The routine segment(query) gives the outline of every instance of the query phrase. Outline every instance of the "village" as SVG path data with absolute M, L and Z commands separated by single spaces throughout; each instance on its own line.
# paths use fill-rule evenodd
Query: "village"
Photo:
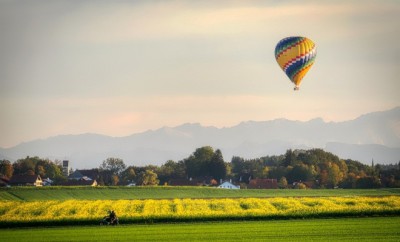
M 67 180 L 57 185 L 64 186 L 89 186 L 94 187 L 99 185 L 96 179 L 100 174 L 95 170 L 76 170 L 69 174 L 70 169 L 68 168 L 69 160 L 63 160 L 63 173 L 67 178 Z M 48 177 L 43 179 L 40 175 L 31 175 L 25 174 L 23 175 L 13 175 L 10 180 L 3 176 L 0 177 L 0 185 L 4 187 L 25 186 L 33 186 L 37 187 L 48 186 L 52 186 L 56 185 L 52 179 Z M 218 182 L 214 179 L 209 180 L 205 179 L 194 179 L 190 178 L 188 179 L 172 179 L 163 185 L 176 186 L 205 186 L 229 189 L 240 189 L 240 185 L 232 183 L 232 179 L 226 180 L 221 180 Z M 252 189 L 278 189 L 278 183 L 276 179 L 264 179 L 258 178 L 256 179 L 250 179 L 248 186 L 245 188 Z M 132 182 L 124 186 L 136 186 L 136 183 Z
M 0 161 L 0 186 L 6 187 L 25 186 L 162 186 L 204 186 L 231 189 L 300 189 L 341 188 L 387 188 L 400 187 L 400 173 L 399 164 L 389 165 L 372 164 L 368 166 L 352 160 L 343 160 L 332 154 L 319 149 L 303 150 L 288 150 L 285 154 L 278 156 L 271 156 L 247 160 L 240 157 L 233 157 L 229 163 L 225 161 L 220 150 L 215 150 L 208 145 L 195 150 L 192 155 L 178 162 L 170 160 L 159 166 L 152 165 L 144 166 L 126 166 L 123 160 L 118 158 L 106 158 L 98 168 L 86 169 L 72 169 L 70 160 L 66 160 L 55 162 L 37 157 L 27 157 L 12 163 L 6 160 Z

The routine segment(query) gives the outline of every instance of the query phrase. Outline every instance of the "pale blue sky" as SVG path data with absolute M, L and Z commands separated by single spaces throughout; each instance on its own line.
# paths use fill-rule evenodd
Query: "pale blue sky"
M 400 44 L 400 1 L 155 1 L 14 1 L 0 0 L 0 147 L 9 147 L 25 141 L 63 134 L 97 133 L 114 136 L 123 136 L 165 126 L 175 126 L 188 122 L 198 122 L 205 126 L 228 127 L 249 120 L 267 120 L 282 118 L 305 121 L 319 116 L 326 121 L 340 121 L 352 119 L 364 113 L 389 109 L 400 105 Z M 295 35 L 307 36 L 316 43 L 318 52 L 315 64 L 305 78 L 299 92 L 294 92 L 292 84 L 278 66 L 274 58 L 275 45 L 282 38 Z

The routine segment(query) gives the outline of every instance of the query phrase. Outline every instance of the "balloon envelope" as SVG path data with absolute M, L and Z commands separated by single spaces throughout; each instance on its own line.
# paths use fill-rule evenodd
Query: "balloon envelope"
M 297 37 L 288 37 L 281 40 L 277 45 L 275 49 L 275 57 L 279 65 L 293 83 L 296 85 L 295 90 L 298 90 L 300 84 L 303 78 L 314 63 L 316 56 L 316 48 L 315 43 L 311 40 L 305 37 L 295 36 Z

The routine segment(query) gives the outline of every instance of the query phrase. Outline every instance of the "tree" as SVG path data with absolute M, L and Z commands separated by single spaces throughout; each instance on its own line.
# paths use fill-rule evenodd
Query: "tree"
M 293 166 L 296 160 L 296 156 L 295 152 L 290 149 L 286 151 L 285 157 L 283 161 L 283 164 L 282 165 L 286 167 L 289 166 Z
M 245 173 L 243 172 L 244 168 L 244 162 L 245 162 L 243 158 L 237 156 L 233 156 L 231 160 L 232 172 L 239 175 L 242 173 Z
M 225 179 L 227 171 L 226 167 L 221 151 L 218 149 L 217 149 L 211 159 L 208 163 L 208 168 L 207 166 L 208 172 L 213 178 L 218 180 L 223 179 Z
M 48 159 L 42 159 L 38 157 L 29 157 L 29 156 L 24 159 L 20 159 L 13 164 L 14 174 L 22 175 L 27 174 L 35 175 L 39 175 L 43 178 L 47 177 L 54 180 L 58 180 L 62 181 L 64 179 L 63 177 L 61 164 L 59 162 L 58 164 Z
M 286 177 L 281 177 L 278 184 L 279 186 L 279 188 L 283 189 L 287 188 L 288 184 Z
M 127 184 L 131 182 L 133 182 L 136 177 L 136 173 L 134 167 L 131 166 L 129 167 L 122 172 L 120 176 L 121 176 L 121 180 L 123 184 Z
M 62 169 L 61 164 L 58 164 L 54 162 L 49 161 L 45 166 L 44 168 L 46 173 L 46 176 L 52 179 L 63 181 L 64 180 L 64 176 L 62 172 Z
M 235 175 L 235 177 L 240 179 L 247 180 L 250 178 L 248 177 L 257 178 L 261 178 L 265 177 L 269 174 L 269 170 L 265 170 L 266 166 L 264 163 L 265 157 L 262 159 L 256 159 L 244 160 L 243 158 L 239 157 L 233 157 L 231 162 L 232 164 L 232 170 Z
M 208 146 L 203 146 L 205 147 L 198 148 L 191 156 L 184 160 L 185 165 L 186 169 L 186 174 L 190 177 L 198 177 L 211 175 L 209 173 L 208 167 L 207 167 L 214 154 L 214 151 L 212 147 Z
M 31 158 L 29 156 L 24 159 L 20 159 L 13 163 L 14 173 L 17 174 L 21 175 L 34 173 L 35 169 L 36 162 L 38 158 L 39 157 L 35 157 Z
M 124 169 L 125 171 L 126 166 L 124 163 L 122 159 L 116 158 L 108 158 L 101 164 L 100 169 L 101 170 L 106 170 L 111 172 L 111 174 L 115 175 L 119 175 Z
M 331 163 L 328 169 L 328 181 L 329 185 L 333 187 L 333 188 L 337 186 L 343 179 L 343 174 L 341 173 L 338 165 L 334 163 Z
M 307 186 L 303 183 L 296 183 L 295 187 L 293 188 L 298 189 L 307 189 Z
M 185 166 L 183 161 L 177 162 L 176 162 L 172 160 L 169 160 L 159 168 L 158 177 L 162 185 L 163 184 L 167 183 L 172 179 L 181 179 L 186 177 L 185 170 Z
M 308 181 L 313 179 L 312 171 L 310 170 L 308 166 L 304 165 L 297 165 L 293 167 L 293 168 L 288 174 L 288 178 L 290 182 L 301 181 Z
M 6 160 L 0 160 L 0 174 L 1 174 L 8 178 L 11 178 L 13 174 L 14 170 L 12 165 L 10 161 Z
M 137 180 L 137 184 L 140 185 L 146 186 L 147 185 L 158 185 L 159 183 L 158 177 L 156 173 L 151 170 L 148 170 L 144 171 L 143 173 L 143 171 L 139 173 Z
M 286 178 L 287 173 L 288 175 L 288 169 L 285 167 L 281 166 L 277 166 L 275 167 L 271 167 L 269 171 L 269 177 L 271 178 L 278 179 L 278 180 L 284 177 Z
M 35 174 L 39 175 L 44 178 L 46 173 L 46 171 L 44 167 L 45 166 L 39 165 L 36 166 Z
M 346 179 L 343 180 L 340 185 L 343 188 L 352 188 L 352 189 L 356 188 L 356 186 L 357 178 L 355 174 L 351 172 L 352 173 L 348 173 Z
M 115 186 L 118 185 L 119 181 L 119 177 L 116 175 L 112 175 L 111 178 L 111 185 Z
M 113 176 L 114 174 L 109 170 L 103 170 L 99 169 L 99 179 L 98 183 L 101 185 L 112 185 L 113 183 Z
M 376 177 L 362 177 L 364 178 L 359 178 L 356 182 L 356 188 L 377 188 L 381 187 L 381 181 Z

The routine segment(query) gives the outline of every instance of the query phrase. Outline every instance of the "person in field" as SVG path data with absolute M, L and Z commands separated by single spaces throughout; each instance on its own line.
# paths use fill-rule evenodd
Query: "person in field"
M 100 221 L 100 225 L 117 225 L 119 224 L 119 220 L 116 214 L 113 210 L 109 210 L 108 212 L 108 216 L 106 216 Z
M 109 215 L 110 219 L 111 222 L 109 223 L 114 224 L 115 220 L 116 222 L 117 217 L 115 212 L 113 211 L 115 210 L 112 210 Z

